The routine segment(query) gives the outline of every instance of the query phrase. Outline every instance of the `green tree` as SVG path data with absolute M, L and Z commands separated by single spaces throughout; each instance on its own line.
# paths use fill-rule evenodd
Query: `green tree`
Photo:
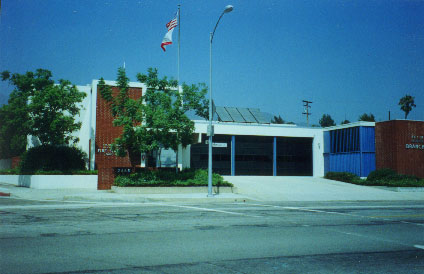
M 27 72 L 23 74 L 16 73 L 12 74 L 7 71 L 2 71 L 1 76 L 3 81 L 10 81 L 8 82 L 16 87 L 9 96 L 8 105 L 3 106 L 0 111 L 0 144 L 2 151 L 7 151 L 8 156 L 22 153 L 26 146 L 26 141 L 27 135 L 32 135 L 38 138 L 42 144 L 60 145 L 78 141 L 78 139 L 70 134 L 81 127 L 81 123 L 75 123 L 74 117 L 79 114 L 79 109 L 76 104 L 82 102 L 86 94 L 78 91 L 76 87 L 66 80 L 59 80 L 59 84 L 56 85 L 52 79 L 52 73 L 44 69 L 38 69 L 34 72 Z
M 275 115 L 271 121 L 271 123 L 276 124 L 284 124 L 285 122 L 281 116 L 279 115 L 278 117 L 276 116 Z
M 99 86 L 101 96 L 110 103 L 111 108 L 111 112 L 114 118 L 113 125 L 123 127 L 123 133 L 112 143 L 112 148 L 118 156 L 125 157 L 127 154 L 134 169 L 141 153 L 149 155 L 162 149 L 172 149 L 177 152 L 179 144 L 185 147 L 193 142 L 194 123 L 187 117 L 185 113 L 190 110 L 194 110 L 196 114 L 203 117 L 207 117 L 207 108 L 208 100 L 203 99 L 208 89 L 203 85 L 190 85 L 183 84 L 181 93 L 178 89 L 178 83 L 174 80 L 168 80 L 166 77 L 159 79 L 157 69 L 149 68 L 147 74 L 137 74 L 137 79 L 142 83 L 146 84 L 147 88 L 139 99 L 132 99 L 129 95 L 129 81 L 123 68 L 119 68 L 117 79 L 119 93 L 114 97 L 111 88 L 105 85 L 103 78 L 100 79 Z
M 336 125 L 334 121 L 329 114 L 323 114 L 323 115 L 319 121 L 320 126 L 323 127 L 327 127 L 334 126 Z
M 346 124 L 350 123 L 350 121 L 346 119 L 340 123 L 343 124 L 341 125 Z
M 407 94 L 405 96 L 401 98 L 398 104 L 401 106 L 401 110 L 405 112 L 405 119 L 407 119 L 407 117 L 410 111 L 412 111 L 413 108 L 416 107 L 414 100 L 414 97 L 411 96 Z
M 27 104 L 26 100 L 19 96 L 18 92 L 13 91 L 10 96 L 8 103 L 0 108 L 0 159 L 5 158 L 9 158 L 21 155 L 26 150 L 28 129 L 29 129 L 29 115 L 26 109 Z
M 373 114 L 371 112 L 369 115 L 366 113 L 363 114 L 359 116 L 359 121 L 362 121 L 375 122 L 375 118 Z

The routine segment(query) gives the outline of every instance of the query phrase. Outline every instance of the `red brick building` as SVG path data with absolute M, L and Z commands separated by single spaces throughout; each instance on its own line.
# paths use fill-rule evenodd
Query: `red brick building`
M 376 169 L 389 168 L 396 171 L 401 174 L 413 175 L 424 178 L 424 121 L 392 120 L 393 121 L 388 121 L 376 123 L 375 128 L 376 158 Z

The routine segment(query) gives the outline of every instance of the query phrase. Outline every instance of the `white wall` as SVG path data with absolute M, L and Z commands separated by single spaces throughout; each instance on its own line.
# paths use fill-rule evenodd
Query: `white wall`
M 37 189 L 97 189 L 97 175 L 0 175 L 0 182 L 8 183 L 13 185 Z

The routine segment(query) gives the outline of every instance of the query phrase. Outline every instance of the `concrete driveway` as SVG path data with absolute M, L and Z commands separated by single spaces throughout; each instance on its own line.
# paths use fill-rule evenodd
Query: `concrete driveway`
M 234 184 L 238 189 L 238 193 L 249 197 L 253 199 L 264 201 L 347 201 L 351 200 L 355 201 L 362 200 L 424 200 L 424 192 L 397 192 L 390 190 L 382 189 L 374 187 L 360 186 L 316 177 L 276 176 L 224 176 L 224 179 Z

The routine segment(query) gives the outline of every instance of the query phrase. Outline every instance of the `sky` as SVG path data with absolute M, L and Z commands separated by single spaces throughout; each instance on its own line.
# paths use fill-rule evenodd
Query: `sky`
M 323 114 L 330 114 L 338 125 L 346 119 L 354 123 L 362 113 L 373 113 L 378 121 L 388 120 L 389 110 L 393 119 L 404 119 L 404 114 L 398 105 L 399 99 L 407 94 L 414 96 L 417 107 L 407 117 L 413 120 L 424 120 L 424 0 L 340 0 L 295 0 L 203 1 L 195 0 L 165 1 L 143 0 L 1 0 L 0 35 L 0 70 L 22 73 L 42 68 L 51 70 L 55 80 L 66 79 L 77 85 L 86 85 L 101 77 L 115 81 L 118 67 L 125 65 L 128 77 L 135 82 L 137 72 L 145 73 L 149 67 L 157 68 L 160 75 L 177 79 L 177 30 L 173 36 L 174 43 L 163 52 L 160 45 L 167 30 L 165 24 L 170 21 L 181 3 L 180 80 L 188 84 L 205 83 L 209 86 L 209 36 L 225 6 L 231 3 L 235 10 L 224 15 L 215 33 L 213 44 L 213 97 L 216 105 L 257 108 L 274 115 L 280 115 L 284 120 L 299 123 L 306 123 L 302 100 L 312 101 L 310 123 L 317 125 Z M 6 82 L 0 82 L 0 104 L 5 104 L 13 87 Z

